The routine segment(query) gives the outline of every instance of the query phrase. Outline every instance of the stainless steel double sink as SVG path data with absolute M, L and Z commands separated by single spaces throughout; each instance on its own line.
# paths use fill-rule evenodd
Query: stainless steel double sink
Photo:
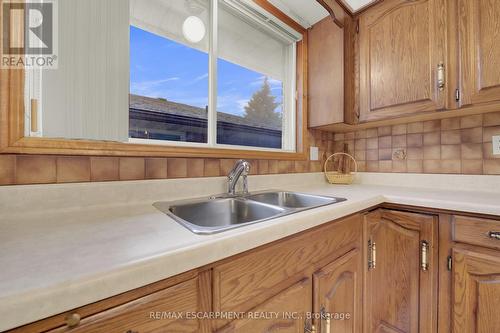
M 284 191 L 265 191 L 244 195 L 230 196 L 224 195 L 207 198 L 186 200 L 171 202 L 157 202 L 152 205 L 193 232 L 199 234 L 210 234 L 264 221 L 314 208 L 337 203 L 347 199 Z

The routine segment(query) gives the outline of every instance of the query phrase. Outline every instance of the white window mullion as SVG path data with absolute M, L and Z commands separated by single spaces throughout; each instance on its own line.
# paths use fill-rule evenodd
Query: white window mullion
M 284 88 L 283 105 L 284 103 L 283 115 L 282 146 L 284 150 L 292 151 L 296 151 L 296 107 L 298 98 L 297 94 L 296 77 L 296 45 L 295 43 L 290 46 L 288 60 L 289 58 L 289 63 L 287 72 L 287 76 L 284 83 Z
M 209 55 L 209 103 L 207 119 L 207 123 L 208 145 L 214 147 L 217 143 L 217 71 L 217 67 L 218 25 L 218 0 L 211 1 L 210 16 L 210 32 Z

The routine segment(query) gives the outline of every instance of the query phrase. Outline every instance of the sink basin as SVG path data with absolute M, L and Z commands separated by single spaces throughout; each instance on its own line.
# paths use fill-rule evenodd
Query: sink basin
M 155 203 L 154 206 L 167 214 L 191 230 L 196 233 L 210 233 L 217 232 L 233 228 L 240 225 L 244 225 L 258 222 L 281 215 L 287 211 L 283 208 L 241 198 L 218 198 L 189 203 L 169 205 L 166 203 Z
M 229 197 L 225 196 L 170 202 L 157 202 L 152 205 L 191 231 L 198 234 L 210 234 L 227 230 L 242 226 L 260 222 L 314 208 L 340 202 L 347 199 L 284 191 L 267 191 L 249 195 Z
M 267 192 L 255 194 L 251 195 L 247 197 L 248 199 L 273 205 L 290 208 L 305 208 L 318 207 L 346 200 L 342 198 L 337 198 L 314 195 L 293 192 L 281 191 L 276 191 L 274 192 Z

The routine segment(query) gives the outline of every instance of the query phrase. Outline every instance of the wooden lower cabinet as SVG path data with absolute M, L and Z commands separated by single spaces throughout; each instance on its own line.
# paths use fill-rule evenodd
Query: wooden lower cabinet
M 183 333 L 203 331 L 200 320 L 193 320 L 186 317 L 187 312 L 196 312 L 204 310 L 200 307 L 199 288 L 199 282 L 197 277 L 122 305 L 86 318 L 82 319 L 76 327 L 69 329 L 73 333 L 96 333 L 105 332 L 142 333 L 165 332 L 181 332 Z M 49 331 L 51 333 L 57 333 L 68 332 L 68 327 L 65 326 Z M 182 313 L 182 317 L 178 315 Z
M 281 319 L 255 320 L 239 319 L 231 322 L 220 320 L 214 322 L 214 327 L 220 332 L 293 332 L 300 333 L 307 332 L 336 332 L 341 333 L 360 332 L 355 328 L 360 324 L 362 260 L 361 255 L 362 217 L 358 214 L 328 224 L 289 238 L 272 245 L 260 248 L 215 266 L 213 270 L 214 289 L 213 294 L 214 311 L 225 312 L 229 311 L 250 313 L 262 311 L 275 311 L 280 315 L 294 313 L 302 314 L 298 318 L 286 320 Z M 330 331 L 325 328 L 326 320 L 323 321 L 323 331 L 319 319 L 313 315 L 321 313 L 318 304 L 322 304 L 326 312 L 331 312 Z M 352 314 L 342 321 L 334 317 L 334 312 Z M 306 298 L 306 288 L 309 294 Z
M 365 238 L 367 246 L 367 266 L 365 270 L 365 295 L 364 332 L 425 333 L 435 332 L 437 328 L 437 267 L 436 263 L 437 251 L 437 218 L 432 215 L 417 214 L 380 209 L 365 215 Z
M 295 333 L 304 332 L 305 322 L 302 318 L 305 318 L 307 314 L 311 312 L 311 278 L 304 278 L 271 298 L 262 304 L 252 309 L 247 314 L 244 318 L 235 320 L 216 332 L 224 333 L 231 332 L 251 333 L 258 332 L 286 332 Z
M 207 333 L 211 331 L 210 322 L 201 319 L 191 314 L 209 312 L 211 308 L 211 296 L 210 292 L 211 280 L 211 270 L 198 271 L 194 270 L 155 283 L 114 296 L 110 298 L 8 331 L 12 333 L 61 333 L 65 332 L 78 333 L 161 333 L 165 332 L 188 333 L 193 332 Z
M 8 332 L 83 333 L 244 332 L 336 333 L 435 333 L 439 327 L 439 333 L 500 333 L 500 249 L 500 220 L 481 216 L 417 213 L 381 208 L 366 213 L 349 216 L 183 274 L 15 329 Z M 211 315 L 233 313 L 236 317 L 220 319 L 187 316 L 194 313 Z
M 452 288 L 452 333 L 493 333 L 500 332 L 500 252 L 487 250 L 476 247 L 455 247 L 452 252 L 453 261 Z
M 314 298 L 314 313 L 323 315 L 315 323 L 320 332 L 333 332 L 352 333 L 361 332 L 362 328 L 362 317 L 361 313 L 362 301 L 362 254 L 360 248 L 355 248 L 322 268 L 313 274 Z

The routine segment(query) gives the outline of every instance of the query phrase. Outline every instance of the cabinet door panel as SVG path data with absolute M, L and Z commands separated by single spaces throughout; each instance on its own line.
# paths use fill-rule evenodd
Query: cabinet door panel
M 305 320 L 304 318 L 306 313 L 311 311 L 311 291 L 312 287 L 310 278 L 305 278 L 279 293 L 264 303 L 250 310 L 251 313 L 266 313 L 268 314 L 275 313 L 278 318 L 266 319 L 261 319 L 251 318 L 247 315 L 244 319 L 237 319 L 221 329 L 217 331 L 218 333 L 229 332 L 248 333 L 271 332 L 300 333 L 304 332 Z M 290 317 L 289 314 L 297 314 L 296 318 Z
M 444 0 L 421 0 L 415 1 L 394 0 L 383 2 L 360 16 L 360 115 L 361 121 L 368 121 L 401 116 L 420 112 L 433 111 L 444 108 L 447 89 L 439 90 L 437 86 L 437 76 L 438 66 L 441 62 L 446 68 L 445 43 L 445 10 L 446 6 Z
M 452 324 L 454 333 L 464 332 L 477 333 L 483 333 L 496 332 L 500 331 L 500 252 L 473 250 L 454 248 L 453 253 L 453 319 Z
M 262 303 L 273 295 L 283 282 L 302 274 L 305 269 L 318 262 L 327 258 L 340 249 L 358 241 L 361 230 L 361 220 L 359 215 L 354 215 L 297 236 L 286 242 L 263 247 L 244 255 L 216 266 L 213 271 L 214 275 L 214 311 L 246 311 Z
M 372 252 L 368 249 L 375 262 L 375 267 L 367 268 L 365 286 L 366 290 L 365 327 L 364 331 L 368 333 L 377 332 L 404 332 L 409 333 L 426 332 L 434 332 L 436 327 L 435 310 L 437 312 L 435 279 L 437 278 L 434 258 L 437 253 L 435 227 L 435 220 L 434 216 L 385 210 L 381 209 L 366 215 L 365 224 L 366 241 L 376 245 L 376 250 Z M 421 245 L 424 240 L 430 244 L 428 255 L 429 266 L 427 271 L 421 271 Z
M 314 294 L 314 313 L 320 313 L 322 308 L 329 314 L 349 315 L 349 319 L 344 319 L 330 320 L 330 331 L 338 333 L 352 333 L 361 332 L 362 326 L 361 308 L 362 298 L 362 257 L 361 252 L 357 247 L 315 273 L 313 278 Z M 321 323 L 317 322 L 318 327 L 321 327 Z
M 459 25 L 461 69 L 462 93 L 461 105 L 476 104 L 500 100 L 500 0 L 459 0 Z

